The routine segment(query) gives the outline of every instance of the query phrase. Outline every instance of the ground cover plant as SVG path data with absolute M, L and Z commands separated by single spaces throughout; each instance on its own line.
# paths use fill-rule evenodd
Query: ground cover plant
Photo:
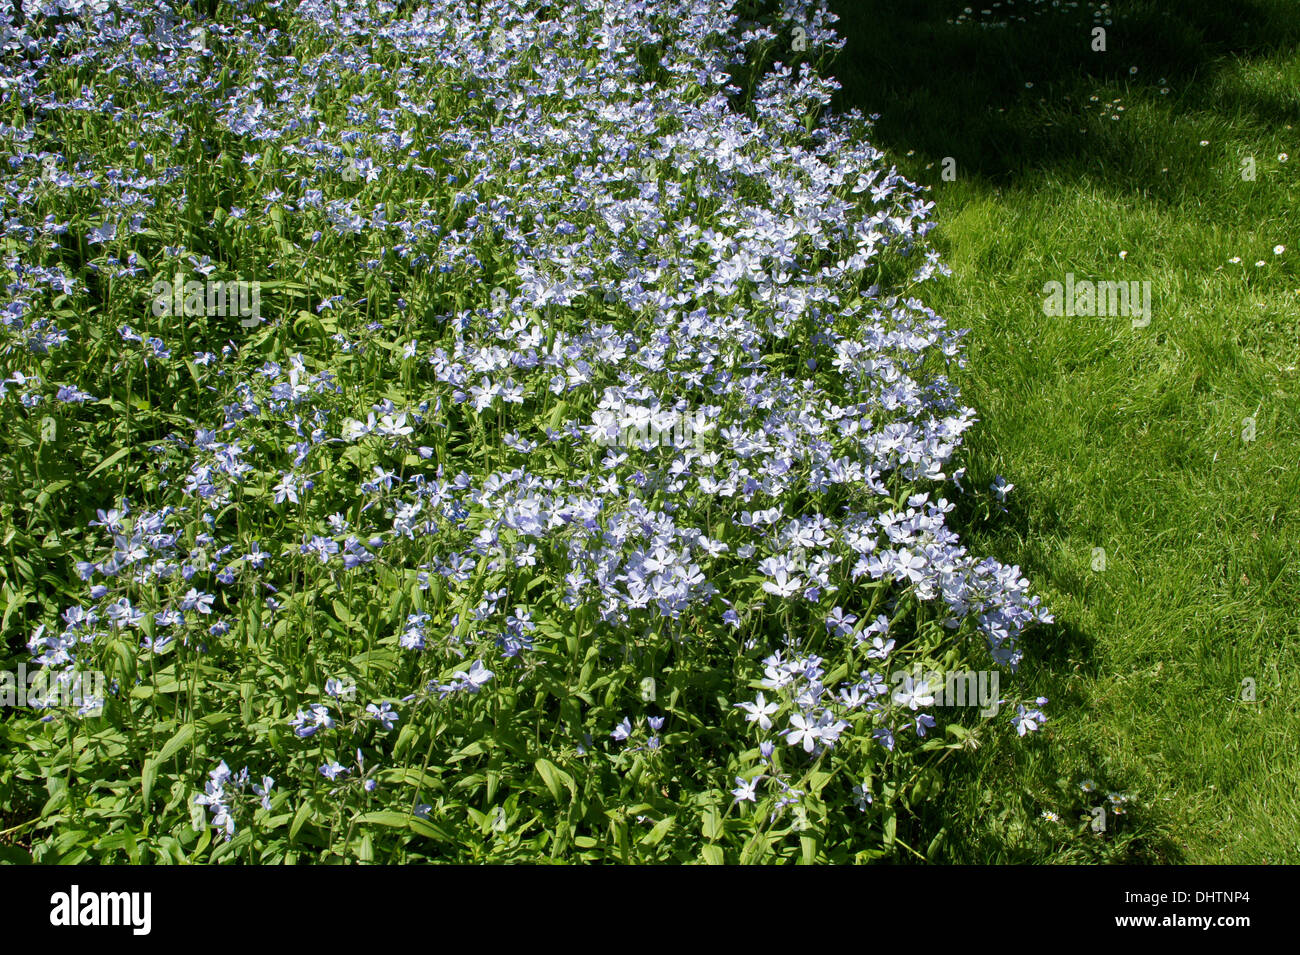
M 740 8 L 715 0 L 585 3 L 150 2 L 6 5 L 4 140 L 3 584 L 5 671 L 37 674 L 0 689 L 27 699 L 4 710 L 0 813 L 6 859 L 38 862 L 552 860 L 755 862 L 942 858 L 947 830 L 924 817 L 954 761 L 989 739 L 1033 740 L 1048 702 L 1017 685 L 1021 632 L 1052 619 L 1018 568 L 966 549 L 948 518 L 961 497 L 993 504 L 1008 491 L 965 481 L 958 450 L 975 417 L 952 384 L 963 340 L 920 296 L 945 269 L 928 239 L 932 205 L 874 146 L 863 114 L 826 110 L 835 85 L 814 68 L 839 46 L 828 10 L 802 2 Z M 992 697 L 956 707 L 933 674 L 993 674 Z

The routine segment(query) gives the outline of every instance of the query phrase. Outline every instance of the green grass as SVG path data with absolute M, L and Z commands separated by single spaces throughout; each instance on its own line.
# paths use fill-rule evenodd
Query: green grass
M 948 859 L 962 862 L 1135 861 L 1249 863 L 1300 861 L 1299 706 L 1290 688 L 1300 680 L 1300 477 L 1300 356 L 1300 199 L 1300 18 L 1292 1 L 1114 5 L 1105 54 L 1089 49 L 1092 9 L 1056 10 L 998 27 L 948 23 L 964 3 L 912 2 L 902 14 L 880 2 L 835 2 L 848 43 L 833 70 L 844 86 L 840 104 L 879 114 L 876 138 L 911 179 L 933 186 L 938 242 L 954 272 L 928 303 L 971 335 L 961 385 L 982 421 L 967 443 L 971 481 L 980 487 L 999 473 L 1015 484 L 1004 514 L 969 515 L 963 526 L 974 551 L 1018 563 L 1058 618 L 1027 647 L 1026 678 L 1051 701 L 1047 729 L 1035 746 L 992 745 L 964 758 L 936 811 L 949 829 Z M 1126 318 L 1047 317 L 1041 287 L 1069 272 L 1080 278 L 1151 281 L 1155 314 L 1149 327 L 1134 329 Z M 1080 814 L 1098 801 L 1078 789 L 1084 777 L 1130 796 L 1129 811 L 1102 834 L 1081 831 Z M 956 159 L 956 181 L 940 178 L 944 157 Z M 1242 700 L 1245 679 L 1255 680 L 1256 703 Z M 1094 548 L 1105 548 L 1105 570 L 1093 570 Z M 1255 159 L 1255 180 L 1242 178 L 1245 157 Z M 1247 417 L 1255 419 L 1255 440 L 1242 440 Z

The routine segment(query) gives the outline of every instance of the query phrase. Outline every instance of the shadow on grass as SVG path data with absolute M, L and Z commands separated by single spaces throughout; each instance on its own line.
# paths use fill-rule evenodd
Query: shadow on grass
M 979 12 L 993 3 L 970 4 L 970 0 L 830 0 L 847 45 L 828 69 L 843 86 L 833 105 L 877 116 L 871 140 L 893 158 L 913 168 L 954 159 L 960 179 L 997 189 L 1068 179 L 1157 202 L 1175 199 L 1177 187 L 1158 175 L 1182 140 L 1193 140 L 1182 124 L 1224 121 L 1243 126 L 1250 135 L 1300 124 L 1300 101 L 1282 86 L 1268 92 L 1233 81 L 1237 61 L 1261 60 L 1300 46 L 1300 14 L 1288 0 L 1135 0 L 1096 14 L 1097 4 L 1000 3 L 1026 16 L 1024 22 Z M 946 773 L 944 792 L 920 809 L 916 838 L 947 830 L 941 860 L 955 862 L 1096 862 L 1177 863 L 1184 857 L 1158 807 L 1139 807 L 1104 834 L 1077 829 L 1092 797 L 1080 794 L 1080 778 L 1092 778 L 1103 792 L 1127 792 L 1129 780 L 1103 777 L 1104 747 L 1075 731 L 1053 741 L 1054 720 L 1088 721 L 1088 678 L 1098 674 L 1094 638 L 1069 621 L 1026 633 L 1024 677 L 1015 682 L 1049 698 L 1049 723 L 1039 739 L 990 741 L 982 752 L 962 753 Z M 1053 503 L 1022 489 L 1002 508 L 985 501 L 988 476 L 981 473 L 975 494 L 959 498 L 953 525 L 980 552 L 999 556 L 1036 551 L 1041 565 L 1026 568 L 1031 579 L 1051 576 L 1058 590 L 1077 593 L 1086 585 L 1087 567 L 1077 575 L 1025 541 L 1070 537 Z M 1097 26 L 1105 28 L 1106 51 L 1093 50 Z M 1061 830 L 1043 822 L 1047 811 L 1059 814 Z M 970 5 L 978 22 L 955 22 Z M 1112 121 L 1112 101 L 1128 123 Z
M 952 156 L 959 174 L 999 186 L 1011 185 L 1029 171 L 1096 169 L 1112 187 L 1144 189 L 1151 184 L 1149 164 L 1095 135 L 1086 122 L 1100 111 L 1089 99 L 1104 84 L 1187 111 L 1208 102 L 1225 54 L 1253 58 L 1292 48 L 1300 41 L 1300 17 L 1289 0 L 1152 0 L 1111 4 L 1112 11 L 1094 19 L 1095 2 L 1064 9 L 1026 0 L 1000 8 L 1026 15 L 1026 21 L 991 26 L 1006 16 L 980 17 L 979 9 L 992 4 L 957 0 L 830 0 L 840 20 L 834 27 L 848 42 L 829 68 L 843 86 L 833 105 L 879 115 L 873 143 L 899 158 L 911 149 L 933 163 Z M 1221 91 L 1214 107 L 1267 126 L 1300 122 L 1300 109 L 1294 99 L 1240 95 Z M 1107 19 L 1105 52 L 1093 51 L 1093 29 Z M 949 23 L 973 6 L 977 21 Z

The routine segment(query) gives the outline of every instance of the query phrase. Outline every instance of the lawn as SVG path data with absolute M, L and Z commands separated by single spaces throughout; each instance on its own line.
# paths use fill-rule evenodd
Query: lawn
M 971 483 L 1012 482 L 1004 510 L 969 515 L 971 546 L 1021 566 L 1057 616 L 1055 625 L 1036 632 L 1025 663 L 1031 685 L 1051 700 L 1051 719 L 1037 748 L 996 745 L 964 758 L 962 784 L 949 787 L 941 818 L 953 820 L 952 861 L 1128 861 L 1276 863 L 1299 860 L 1300 706 L 1288 687 L 1300 679 L 1300 478 L 1300 268 L 1300 53 L 1300 18 L 1293 3 L 997 4 L 967 12 L 962 2 L 835 2 L 847 44 L 832 69 L 843 85 L 837 105 L 879 114 L 874 139 L 936 201 L 936 240 L 953 272 L 926 301 L 969 336 L 969 360 L 956 378 L 981 420 L 967 442 Z M 1065 281 L 1069 272 L 1078 280 L 1150 282 L 1154 307 L 1149 326 L 1122 316 L 1045 315 L 1045 283 Z M 1096 799 L 1079 788 L 1086 781 L 1129 797 L 1121 818 L 1094 832 Z M 1095 26 L 1106 29 L 1106 51 L 1093 50 Z

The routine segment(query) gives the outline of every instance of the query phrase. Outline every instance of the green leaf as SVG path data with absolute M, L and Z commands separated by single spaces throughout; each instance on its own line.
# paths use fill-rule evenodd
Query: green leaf
M 817 840 L 813 835 L 800 835 L 800 840 L 802 852 L 801 861 L 803 865 L 814 865 L 816 860 Z
M 473 756 L 481 755 L 487 751 L 490 747 L 482 740 L 477 740 L 461 748 L 448 759 L 448 763 L 454 763 Z
M 19 864 L 24 865 L 32 864 L 33 861 L 31 855 L 24 849 L 18 846 L 0 845 L 0 863 L 11 865 Z
M 87 477 L 92 477 L 119 461 L 129 453 L 131 449 L 129 447 L 120 449 L 104 459 L 90 471 Z
M 927 861 L 935 861 L 938 856 L 941 847 L 946 834 L 946 828 L 941 828 L 929 844 L 925 853 Z
M 289 830 L 289 837 L 290 841 L 294 840 L 297 834 L 314 810 L 310 802 L 304 802 L 298 809 L 295 814 Z
M 178 730 L 163 746 L 155 756 L 146 758 L 142 766 L 141 779 L 141 792 L 143 801 L 147 803 L 149 798 L 160 767 L 180 750 L 193 736 L 195 727 L 193 723 L 187 723 Z
M 155 758 L 160 765 L 174 755 L 190 740 L 194 733 L 195 727 L 194 723 L 187 723 L 174 734 L 160 750 Z
M 675 815 L 669 815 L 659 822 L 640 840 L 641 844 L 648 846 L 654 846 L 659 844 L 673 827 L 676 821 Z
M 421 835 L 443 842 L 450 842 L 451 838 L 449 834 L 426 819 L 416 816 L 389 810 L 365 813 L 356 817 L 354 821 L 358 823 L 369 823 L 394 828 L 403 828 Z
M 717 839 L 722 832 L 722 821 L 716 807 L 711 806 L 703 813 L 703 823 L 702 830 L 706 839 L 713 840 Z
M 350 629 L 360 629 L 359 625 L 347 607 L 341 600 L 335 599 L 331 604 L 337 619 L 346 627 Z
M 157 776 L 158 764 L 157 760 L 153 758 L 146 758 L 142 767 L 141 780 L 142 800 L 146 805 L 149 801 L 152 788 Z
M 576 797 L 576 788 L 572 777 L 545 758 L 540 758 L 535 762 L 535 767 L 556 803 L 561 803 L 561 787 L 568 789 L 570 795 Z
M 380 772 L 379 777 L 383 782 L 416 787 L 433 791 L 440 791 L 445 789 L 445 785 L 442 779 L 430 773 L 422 772 L 417 768 L 413 767 L 386 769 Z

